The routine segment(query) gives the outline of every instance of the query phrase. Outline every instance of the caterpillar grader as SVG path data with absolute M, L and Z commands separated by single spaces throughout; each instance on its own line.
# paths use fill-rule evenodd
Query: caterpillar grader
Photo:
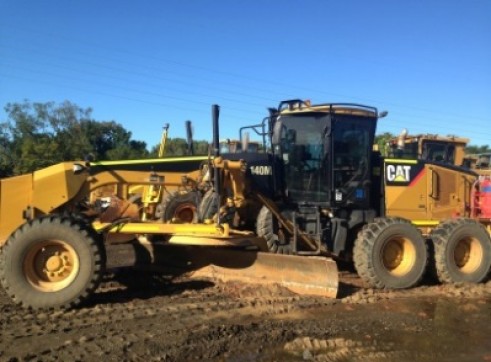
M 467 138 L 451 135 L 445 136 L 434 134 L 426 134 L 408 135 L 407 129 L 403 129 L 399 136 L 389 140 L 386 145 L 386 153 L 392 158 L 419 159 L 451 164 L 457 166 L 461 166 L 471 169 L 484 178 L 489 178 L 491 175 L 489 162 L 491 154 L 481 153 L 483 154 L 466 154 L 466 147 L 470 140 Z
M 430 261 L 440 282 L 481 282 L 488 276 L 491 263 L 491 187 L 471 170 L 430 160 L 399 158 L 384 159 L 372 147 L 378 118 L 386 115 L 373 107 L 355 104 L 335 103 L 312 105 L 309 101 L 289 100 L 272 109 L 260 125 L 250 127 L 264 139 L 263 152 L 239 152 L 220 154 L 218 105 L 212 107 L 213 139 L 211 155 L 149 160 L 101 162 L 65 162 L 25 175 L 0 180 L 0 281 L 13 302 L 35 309 L 68 308 L 81 304 L 95 291 L 107 267 L 111 265 L 111 253 L 114 246 L 128 246 L 135 251 L 135 262 L 179 268 L 192 275 L 281 284 L 299 293 L 336 297 L 338 286 L 337 260 L 351 260 L 366 285 L 378 288 L 410 288 L 420 283 Z M 144 185 L 143 194 L 132 194 L 132 185 Z
M 464 165 L 466 159 L 465 148 L 469 142 L 468 138 L 453 136 L 445 136 L 433 134 L 425 134 L 409 135 L 407 129 L 403 129 L 398 137 L 390 140 L 387 144 L 387 153 L 390 157 L 414 159 L 420 159 L 432 161 L 448 163 L 458 166 Z

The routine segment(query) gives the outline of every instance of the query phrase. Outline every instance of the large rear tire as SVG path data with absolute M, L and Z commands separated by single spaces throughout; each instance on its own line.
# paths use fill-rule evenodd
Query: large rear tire
M 66 309 L 79 305 L 91 295 L 99 284 L 105 268 L 105 255 L 102 243 L 95 233 L 73 218 L 50 216 L 37 219 L 25 224 L 16 231 L 2 248 L 0 255 L 0 279 L 6 291 L 15 303 L 35 309 Z
M 484 281 L 489 274 L 491 266 L 491 240 L 489 234 L 481 224 L 474 220 L 461 218 L 445 221 L 432 231 L 431 238 L 434 247 L 435 265 L 436 273 L 440 282 L 444 283 L 467 282 L 478 283 Z
M 197 211 L 200 200 L 200 196 L 197 191 L 181 192 L 176 191 L 167 195 L 162 202 L 162 208 L 163 210 L 162 215 L 163 221 L 170 221 L 175 218 L 185 223 L 196 223 L 198 220 L 198 211 Z
M 284 254 L 292 254 L 291 238 L 286 231 L 279 227 L 278 223 L 271 211 L 265 206 L 263 206 L 260 211 L 257 219 L 256 228 L 257 235 L 264 238 L 267 244 L 269 251 L 273 253 Z
M 359 233 L 354 245 L 353 254 L 355 267 L 360 277 L 369 285 L 376 288 L 401 289 L 416 286 L 421 280 L 425 272 L 428 256 L 427 246 L 419 230 L 408 221 L 400 218 L 380 218 L 365 226 Z

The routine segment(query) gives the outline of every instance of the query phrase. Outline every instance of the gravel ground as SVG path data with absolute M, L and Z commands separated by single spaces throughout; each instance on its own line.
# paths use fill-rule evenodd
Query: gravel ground
M 365 289 L 356 275 L 349 271 L 342 271 L 340 277 L 341 282 L 338 300 L 297 296 L 280 287 L 270 287 L 231 283 L 217 283 L 207 280 L 193 280 L 182 277 L 173 279 L 154 273 L 122 269 L 108 275 L 88 305 L 70 311 L 32 312 L 12 305 L 4 292 L 0 290 L 0 361 L 90 361 L 103 359 L 107 361 L 297 361 L 305 360 L 320 361 L 436 361 L 491 361 L 491 281 L 478 285 L 428 285 L 409 290 L 393 291 Z

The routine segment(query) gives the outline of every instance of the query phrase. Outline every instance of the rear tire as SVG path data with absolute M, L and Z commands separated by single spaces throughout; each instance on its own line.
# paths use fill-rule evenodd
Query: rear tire
M 465 282 L 478 283 L 484 281 L 489 274 L 491 266 L 491 240 L 489 235 L 485 228 L 478 222 L 474 220 L 461 218 L 445 221 L 432 231 L 431 236 L 434 248 L 435 264 L 436 273 L 439 281 L 445 283 Z
M 380 218 L 365 226 L 359 233 L 353 248 L 354 265 L 360 277 L 369 285 L 376 288 L 401 289 L 416 286 L 421 280 L 425 272 L 428 256 L 427 246 L 419 230 L 408 221 L 400 218 Z
M 257 219 L 256 230 L 258 236 L 263 237 L 266 241 L 269 251 L 273 253 L 284 254 L 292 254 L 292 249 L 290 241 L 291 238 L 287 232 L 279 227 L 278 223 L 269 209 L 265 206 L 263 206 L 260 211 Z
M 72 218 L 53 216 L 36 219 L 23 225 L 13 234 L 2 248 L 0 255 L 0 279 L 6 291 L 15 303 L 35 309 L 66 309 L 79 305 L 91 295 L 99 284 L 105 268 L 104 248 L 101 241 L 91 229 L 87 229 L 84 225 Z
M 191 191 L 183 193 L 177 191 L 167 195 L 162 202 L 162 221 L 170 221 L 174 218 L 178 219 L 182 222 L 187 223 L 194 223 L 198 222 L 198 205 L 200 200 L 200 196 L 197 191 Z

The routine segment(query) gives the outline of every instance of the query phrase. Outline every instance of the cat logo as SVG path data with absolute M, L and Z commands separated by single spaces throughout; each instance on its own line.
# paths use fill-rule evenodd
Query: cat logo
M 406 183 L 410 182 L 410 176 L 411 166 L 409 165 L 396 165 L 390 164 L 386 166 L 386 175 L 387 181 L 392 182 L 397 182 Z

